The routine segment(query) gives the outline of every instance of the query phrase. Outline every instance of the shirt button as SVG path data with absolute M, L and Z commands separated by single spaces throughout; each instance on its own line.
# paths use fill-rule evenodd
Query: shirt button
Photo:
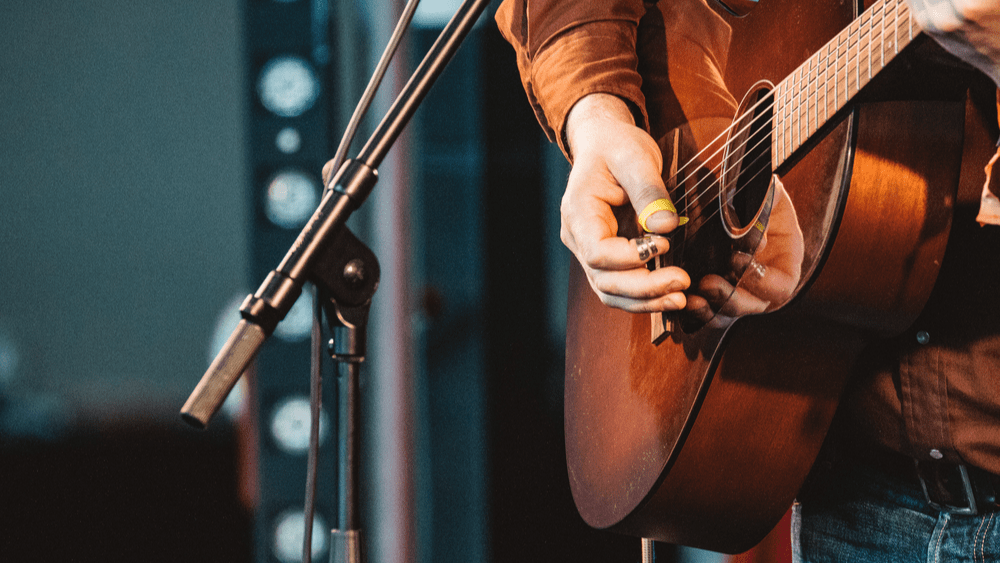
M 924 345 L 928 344 L 930 339 L 930 334 L 926 331 L 919 331 L 916 335 L 916 339 L 919 344 Z
M 930 457 L 931 457 L 936 460 L 940 460 L 944 457 L 941 451 L 937 449 L 931 449 L 929 453 Z

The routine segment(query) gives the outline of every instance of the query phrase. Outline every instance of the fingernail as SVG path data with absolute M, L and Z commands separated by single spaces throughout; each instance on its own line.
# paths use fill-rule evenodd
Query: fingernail
M 656 215 L 661 211 L 667 211 L 676 214 L 676 209 L 670 200 L 662 198 L 654 201 L 647 205 L 640 213 L 638 217 L 638 222 L 643 229 L 648 232 L 653 232 L 656 228 L 651 228 L 646 221 Z
M 690 218 L 686 217 L 679 217 L 678 226 L 682 226 L 688 223 Z
M 666 212 L 658 212 L 651 215 L 647 218 L 643 227 L 648 232 L 661 232 L 667 228 L 667 224 L 671 221 L 671 215 Z

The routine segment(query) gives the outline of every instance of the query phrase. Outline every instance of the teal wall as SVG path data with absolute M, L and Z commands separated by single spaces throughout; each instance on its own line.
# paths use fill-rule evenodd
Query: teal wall
M 12 397 L 48 395 L 71 407 L 70 412 L 85 417 L 172 417 L 206 366 L 213 325 L 224 304 L 245 290 L 247 201 L 245 184 L 242 19 L 237 0 L 133 0 L 49 1 L 5 1 L 0 26 L 0 330 L 16 347 L 16 369 L 0 379 L 0 392 Z

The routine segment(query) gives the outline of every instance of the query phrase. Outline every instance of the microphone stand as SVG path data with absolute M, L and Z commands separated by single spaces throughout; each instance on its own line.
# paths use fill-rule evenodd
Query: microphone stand
M 365 201 L 377 182 L 377 168 L 434 83 L 485 9 L 490 0 L 465 0 L 426 55 L 356 159 L 347 161 L 330 181 L 322 201 L 277 268 L 270 272 L 256 292 L 245 299 L 240 309 L 242 319 L 181 409 L 182 419 L 196 428 L 205 428 L 263 344 L 299 297 L 306 282 L 313 283 L 319 291 L 333 338 L 330 354 L 337 361 L 342 386 L 340 413 L 340 529 L 332 532 L 331 563 L 358 563 L 362 561 L 360 534 L 357 521 L 357 423 L 360 419 L 357 396 L 359 363 L 364 359 L 368 308 L 378 284 L 379 268 L 375 255 L 346 228 L 347 220 Z

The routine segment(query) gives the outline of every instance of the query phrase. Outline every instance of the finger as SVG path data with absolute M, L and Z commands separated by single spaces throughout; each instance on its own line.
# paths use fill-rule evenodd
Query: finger
M 652 299 L 636 299 L 619 296 L 600 294 L 602 303 L 608 306 L 624 310 L 631 313 L 654 313 L 661 312 L 676 311 L 684 309 L 686 305 L 686 295 L 680 291 Z
M 627 194 L 638 216 L 642 219 L 640 223 L 647 232 L 660 233 L 670 232 L 678 226 L 679 218 L 661 177 L 661 159 L 658 148 L 652 138 L 647 138 L 644 142 L 636 144 L 637 150 L 619 153 L 609 164 L 610 171 Z
M 656 234 L 636 239 L 627 239 L 619 237 L 608 238 L 596 241 L 584 248 L 570 245 L 574 240 L 569 241 L 567 245 L 583 265 L 594 270 L 602 270 L 615 271 L 630 270 L 642 267 L 651 259 L 665 253 L 669 250 L 669 240 Z
M 763 312 L 767 309 L 769 302 L 761 299 L 751 293 L 746 291 L 741 288 L 736 288 L 728 300 L 719 311 L 720 314 L 731 317 L 739 317 L 754 314 L 758 314 Z
M 638 221 L 641 227 L 647 232 L 657 232 L 657 229 L 668 230 L 672 230 L 677 227 L 686 223 L 687 219 L 683 217 L 679 217 L 676 208 L 669 198 L 659 198 L 649 203 L 638 212 Z M 677 220 L 672 225 L 670 220 Z
M 561 221 L 561 239 L 583 264 L 595 268 L 630 268 L 638 266 L 638 256 L 635 248 L 630 248 L 627 239 L 617 239 L 618 223 L 611 206 L 624 204 L 627 196 L 607 173 L 596 173 L 577 164 L 571 172 L 567 188 L 560 205 Z
M 685 271 L 676 267 L 661 268 L 651 271 L 643 267 L 621 271 L 605 270 L 594 270 L 588 273 L 593 289 L 599 294 L 641 301 L 646 300 L 655 300 L 670 294 L 682 292 L 690 286 L 690 279 Z

